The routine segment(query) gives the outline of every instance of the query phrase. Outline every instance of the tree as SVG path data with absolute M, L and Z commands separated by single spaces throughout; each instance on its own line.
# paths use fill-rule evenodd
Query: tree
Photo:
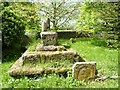
M 115 3 L 111 2 L 86 2 L 80 7 L 81 13 L 80 11 L 80 15 L 78 19 L 75 27 L 77 30 L 89 32 L 93 32 L 95 34 L 99 32 L 103 31 L 107 34 L 105 35 L 107 40 L 112 37 L 112 39 L 117 40 L 118 38 L 120 25 L 119 27 L 119 23 L 120 24 L 118 16 L 119 17 L 120 15 L 119 10 L 120 2 L 113 2 Z M 115 40 L 114 44 L 116 42 Z
M 24 34 L 25 26 L 25 24 L 23 20 L 22 21 L 22 17 L 17 15 L 12 8 L 11 9 L 10 3 L 6 2 L 3 2 L 2 5 L 2 37 L 3 45 L 3 49 L 9 47 L 10 47 L 15 44 L 15 43 L 20 44 L 21 39 Z
M 23 17 L 23 21 L 25 21 L 26 26 L 26 30 L 36 31 L 40 30 L 40 16 L 38 10 L 40 7 L 40 5 L 38 8 L 37 4 L 30 2 L 13 2 L 15 3 L 10 3 L 12 7 L 13 8 L 15 13 L 18 15 Z
M 2 5 L 2 30 L 3 46 L 8 47 L 12 46 L 14 44 L 18 44 L 16 43 L 20 44 L 21 40 L 20 40 L 24 34 L 26 29 L 34 31 L 40 30 L 40 16 L 38 12 L 37 14 L 37 5 L 35 3 L 29 2 L 5 2 L 1 3 Z

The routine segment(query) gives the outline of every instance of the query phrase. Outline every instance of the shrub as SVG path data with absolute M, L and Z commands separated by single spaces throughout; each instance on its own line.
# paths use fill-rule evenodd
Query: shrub
M 17 15 L 17 13 L 15 13 L 15 12 L 11 7 L 8 2 L 3 2 L 2 5 L 2 33 L 3 45 L 3 49 L 6 47 L 10 47 L 15 45 L 16 44 L 20 44 L 21 43 L 21 39 L 24 34 L 25 26 L 24 21 L 23 21 L 21 16 Z

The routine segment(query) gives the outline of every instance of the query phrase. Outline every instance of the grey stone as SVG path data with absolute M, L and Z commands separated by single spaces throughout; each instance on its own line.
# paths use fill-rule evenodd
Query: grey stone
M 57 33 L 55 32 L 41 32 L 41 41 L 44 46 L 52 45 L 56 45 L 57 41 Z
M 72 70 L 72 76 L 77 79 L 80 80 L 90 80 L 95 78 L 96 66 L 96 62 L 77 62 L 73 65 Z
M 50 19 L 48 17 L 48 19 L 42 22 L 42 32 L 44 32 L 50 30 Z

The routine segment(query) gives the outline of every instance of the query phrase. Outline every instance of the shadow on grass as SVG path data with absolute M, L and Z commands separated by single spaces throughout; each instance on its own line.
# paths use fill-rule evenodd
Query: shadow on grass
M 95 45 L 96 46 L 103 47 L 111 49 L 118 49 L 119 47 L 119 43 L 115 40 L 108 40 L 97 38 L 93 38 L 91 42 L 91 44 Z
M 21 53 L 25 53 L 24 52 L 20 50 L 16 50 L 11 48 L 6 48 L 8 49 L 4 49 L 2 52 L 2 63 L 6 62 L 17 61 L 15 60 L 19 59 L 19 57 L 23 54 Z
M 111 42 L 113 43 L 107 42 L 107 40 L 99 38 L 80 38 L 81 41 L 88 42 L 89 41 L 92 45 L 102 47 L 113 49 L 117 49 L 117 45 L 118 43 Z
M 93 38 L 91 41 L 91 45 L 92 44 L 96 46 L 104 47 L 108 47 L 107 44 L 106 40 L 97 38 Z
M 100 38 L 76 38 L 75 41 L 76 42 L 82 41 L 80 42 L 88 44 L 86 43 L 88 42 L 92 45 L 101 47 L 105 48 L 114 49 L 120 48 L 118 47 L 119 45 L 120 44 L 114 41 L 116 40 L 108 40 Z
M 92 41 L 94 39 L 92 38 L 79 38 L 81 42 L 82 41 Z

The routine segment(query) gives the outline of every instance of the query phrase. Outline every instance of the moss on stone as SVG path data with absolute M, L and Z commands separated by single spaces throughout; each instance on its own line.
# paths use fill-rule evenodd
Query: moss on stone
M 63 73 L 68 71 L 72 69 L 71 68 L 74 62 L 81 61 L 82 61 L 81 57 L 79 55 L 76 51 L 69 49 L 65 51 L 38 51 L 40 52 L 35 51 L 31 51 L 27 50 L 15 63 L 10 69 L 8 73 L 10 73 L 8 74 L 12 76 L 21 75 L 32 75 L 46 73 Z

